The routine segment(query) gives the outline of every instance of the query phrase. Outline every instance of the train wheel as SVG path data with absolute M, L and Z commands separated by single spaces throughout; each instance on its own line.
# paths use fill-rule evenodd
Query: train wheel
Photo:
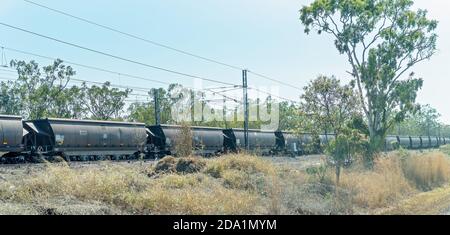
M 61 153 L 61 157 L 65 160 L 63 161 L 70 162 L 71 161 L 70 157 L 63 153 Z
M 34 163 L 45 163 L 45 159 L 43 155 L 41 154 L 36 154 L 38 155 L 33 155 L 31 158 L 31 162 Z

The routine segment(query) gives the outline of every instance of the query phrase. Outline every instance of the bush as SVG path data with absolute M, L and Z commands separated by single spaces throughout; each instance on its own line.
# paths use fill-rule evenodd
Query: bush
M 176 156 L 179 157 L 188 157 L 192 155 L 193 151 L 193 136 L 189 125 L 183 123 L 180 130 L 178 131 L 176 140 L 175 141 L 175 148 Z

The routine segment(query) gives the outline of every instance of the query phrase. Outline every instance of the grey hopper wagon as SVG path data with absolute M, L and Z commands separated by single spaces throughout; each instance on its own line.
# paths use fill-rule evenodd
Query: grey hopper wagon
M 9 154 L 13 155 L 20 152 L 24 151 L 23 137 L 26 133 L 23 128 L 22 117 L 12 116 L 0 115 L 0 157 Z
M 426 136 L 422 136 L 424 137 L 421 137 L 422 141 L 422 148 L 429 149 L 427 148 L 432 148 L 431 142 L 431 138 Z
M 419 137 L 410 137 L 411 141 L 411 148 L 414 149 L 421 149 L 422 147 L 422 139 Z
M 277 143 L 277 138 L 274 131 L 250 130 L 248 132 L 248 136 L 249 147 L 251 152 L 263 155 L 271 155 L 275 153 L 277 146 L 276 141 Z M 244 131 L 243 129 L 233 129 L 234 134 L 236 138 L 236 144 L 237 148 L 241 150 L 245 150 L 245 146 Z
M 183 127 L 172 125 L 157 125 L 153 126 L 148 126 L 149 134 L 149 142 L 148 142 L 150 154 L 175 155 L 177 154 L 177 146 L 182 128 Z M 219 128 L 199 127 L 190 127 L 192 138 L 192 146 L 196 155 L 203 155 L 208 156 L 223 153 L 225 150 L 224 144 L 225 140 L 225 136 L 223 130 Z
M 224 145 L 225 137 L 222 129 L 218 128 L 202 127 L 192 127 L 191 130 L 192 131 L 194 151 L 195 151 L 197 155 L 206 155 L 208 156 L 213 155 L 217 155 L 223 153 L 225 150 Z
M 293 156 L 298 156 L 302 154 L 301 140 L 300 139 L 297 135 L 292 132 L 287 132 L 277 131 L 276 133 L 275 131 L 276 141 L 276 152 L 278 153 L 287 154 Z
M 114 122 L 108 121 L 98 121 L 59 119 L 44 119 L 40 120 L 26 121 L 24 126 L 29 133 L 26 137 L 27 141 L 31 144 L 33 152 L 49 155 L 53 155 L 62 154 L 66 156 L 127 156 L 139 153 L 143 151 L 147 138 L 145 124 L 139 123 Z
M 434 148 L 438 148 L 439 146 L 439 141 L 438 137 L 430 137 L 431 143 L 431 147 Z
M 411 141 L 410 137 L 397 137 L 399 141 L 399 145 L 404 149 L 411 149 Z
M 446 145 L 447 143 L 447 139 L 444 137 L 440 137 L 440 145 Z

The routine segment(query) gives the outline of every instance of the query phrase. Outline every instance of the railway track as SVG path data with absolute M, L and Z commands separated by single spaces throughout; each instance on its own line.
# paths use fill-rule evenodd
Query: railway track
M 87 162 L 91 162 L 112 161 L 117 162 L 136 161 L 141 160 L 150 161 L 154 161 L 159 158 L 150 158 L 143 156 L 85 156 L 73 157 L 51 156 L 27 156 L 5 157 L 0 157 L 0 165 L 9 165 L 32 164 L 38 164 L 50 162 L 50 163 L 69 162 L 67 163 L 76 162 L 82 163 Z

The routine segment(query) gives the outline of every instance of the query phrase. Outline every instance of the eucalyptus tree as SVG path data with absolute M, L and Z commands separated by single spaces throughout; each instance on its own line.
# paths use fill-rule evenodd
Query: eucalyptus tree
M 72 67 L 64 65 L 63 61 L 58 59 L 53 62 L 53 64 L 40 68 L 38 64 L 34 61 L 29 62 L 13 60 L 10 65 L 17 70 L 18 78 L 10 85 L 10 89 L 14 92 L 15 105 L 20 108 L 20 114 L 29 119 L 38 119 L 47 117 L 56 116 L 61 113 L 61 110 L 66 109 L 68 100 L 62 100 L 70 97 L 66 94 L 67 88 L 72 77 L 76 74 Z
M 125 100 L 133 90 L 127 89 L 123 91 L 117 88 L 112 88 L 110 82 L 105 82 L 101 87 L 97 86 L 93 86 L 89 87 L 85 84 L 83 84 L 84 100 L 86 107 L 88 111 L 91 115 L 93 119 L 103 120 L 120 119 L 121 117 L 121 113 L 125 106 Z
M 426 10 L 413 10 L 413 0 L 316 0 L 308 6 L 304 6 L 300 11 L 300 19 L 305 27 L 305 32 L 309 34 L 313 29 L 319 34 L 325 33 L 332 36 L 336 47 L 339 53 L 346 56 L 351 68 L 348 72 L 355 79 L 359 100 L 364 112 L 370 136 L 370 144 L 372 152 L 380 151 L 386 133 L 394 124 L 403 120 L 408 113 L 416 108 L 415 102 L 418 90 L 423 86 L 423 80 L 415 76 L 410 70 L 414 65 L 430 58 L 436 51 L 436 44 L 437 36 L 435 32 L 438 22 L 428 18 Z

